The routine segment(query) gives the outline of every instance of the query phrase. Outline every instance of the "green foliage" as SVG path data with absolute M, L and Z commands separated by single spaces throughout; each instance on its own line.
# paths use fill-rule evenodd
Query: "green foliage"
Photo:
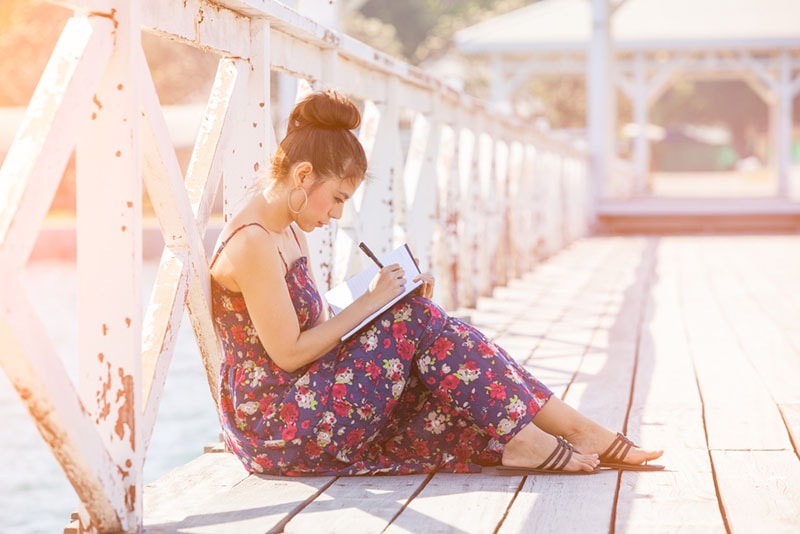
M 359 10 L 366 19 L 374 18 L 394 27 L 402 50 L 402 58 L 412 63 L 416 64 L 444 50 L 450 45 L 453 34 L 458 30 L 500 14 L 523 6 L 532 2 L 523 0 L 370 0 Z M 379 43 L 364 41 L 373 46 L 380 49 Z

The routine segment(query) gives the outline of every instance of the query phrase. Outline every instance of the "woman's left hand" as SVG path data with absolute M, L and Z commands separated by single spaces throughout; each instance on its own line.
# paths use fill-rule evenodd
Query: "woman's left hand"
M 431 299 L 433 298 L 434 290 L 435 280 L 432 274 L 428 273 L 422 273 L 413 279 L 414 282 L 421 281 L 424 283 L 415 290 L 415 293 L 424 298 Z

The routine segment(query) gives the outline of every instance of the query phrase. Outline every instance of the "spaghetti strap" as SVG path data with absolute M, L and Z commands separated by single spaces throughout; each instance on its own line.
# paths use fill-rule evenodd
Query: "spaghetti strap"
M 266 232 L 266 233 L 271 235 L 271 232 L 262 225 L 256 222 L 243 224 L 238 227 L 225 239 L 221 241 L 209 265 L 209 269 L 213 268 L 214 265 L 220 254 L 229 241 L 241 230 L 250 226 L 257 226 Z M 282 261 L 287 272 L 288 272 L 288 266 L 280 249 L 278 249 L 278 253 Z M 295 234 L 295 238 L 297 241 L 297 237 Z
M 298 246 L 299 252 L 300 250 L 301 255 L 303 255 L 303 250 L 301 245 L 300 245 L 298 237 L 292 225 L 288 225 L 291 231 Z

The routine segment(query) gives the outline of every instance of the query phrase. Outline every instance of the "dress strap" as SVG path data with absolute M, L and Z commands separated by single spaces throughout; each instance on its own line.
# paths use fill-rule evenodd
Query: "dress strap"
M 214 265 L 220 254 L 229 241 L 241 230 L 250 226 L 257 226 L 266 232 L 266 233 L 271 235 L 271 232 L 261 224 L 256 222 L 242 224 L 238 227 L 225 239 L 221 241 L 215 253 L 209 266 L 209 268 L 213 268 Z M 280 249 L 278 249 L 278 253 L 282 261 L 287 272 L 288 272 L 288 266 Z M 296 234 L 294 239 L 297 239 Z
M 301 255 L 303 254 L 302 246 L 301 246 L 297 235 L 292 225 L 288 225 L 292 233 L 300 251 Z

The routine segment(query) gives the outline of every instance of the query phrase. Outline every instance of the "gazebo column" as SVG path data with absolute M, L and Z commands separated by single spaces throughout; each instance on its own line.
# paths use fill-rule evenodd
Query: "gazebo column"
M 633 67 L 633 81 L 628 80 L 625 76 L 619 76 L 618 83 L 620 88 L 632 102 L 634 123 L 638 126 L 633 148 L 634 177 L 635 181 L 634 191 L 636 195 L 644 195 L 648 193 L 648 182 L 650 170 L 651 150 L 649 135 L 649 110 L 654 103 L 664 93 L 679 65 L 678 61 L 669 62 L 658 70 L 652 77 L 647 77 L 651 66 L 644 55 L 640 53 L 635 56 Z
M 616 109 L 614 98 L 612 80 L 612 50 L 610 24 L 611 10 L 608 0 L 592 0 L 592 31 L 588 51 L 587 79 L 588 95 L 587 122 L 591 184 L 589 188 L 592 204 L 604 196 L 606 184 L 609 178 L 612 162 L 615 152 L 615 117 Z
M 775 103 L 770 115 L 775 167 L 778 183 L 777 194 L 782 197 L 789 196 L 789 182 L 791 170 L 791 160 L 793 125 L 792 117 L 793 109 L 793 99 L 800 89 L 800 76 L 793 80 L 789 52 L 783 51 L 780 56 L 778 81 L 774 88 L 776 94 Z
M 791 165 L 792 133 L 792 115 L 793 99 L 800 90 L 800 76 L 793 78 L 792 58 L 785 49 L 776 59 L 776 63 L 771 64 L 772 72 L 743 53 L 739 60 L 753 73 L 744 79 L 767 104 L 769 109 L 769 141 L 770 149 L 768 154 L 769 164 L 774 168 L 777 181 L 777 196 L 788 197 Z
M 633 154 L 635 186 L 634 191 L 637 196 L 647 194 L 650 165 L 650 142 L 648 138 L 649 110 L 649 103 L 646 67 L 644 57 L 637 53 L 634 65 L 634 83 L 631 97 L 633 108 L 633 115 L 634 121 L 637 126 L 637 132 L 634 141 Z

